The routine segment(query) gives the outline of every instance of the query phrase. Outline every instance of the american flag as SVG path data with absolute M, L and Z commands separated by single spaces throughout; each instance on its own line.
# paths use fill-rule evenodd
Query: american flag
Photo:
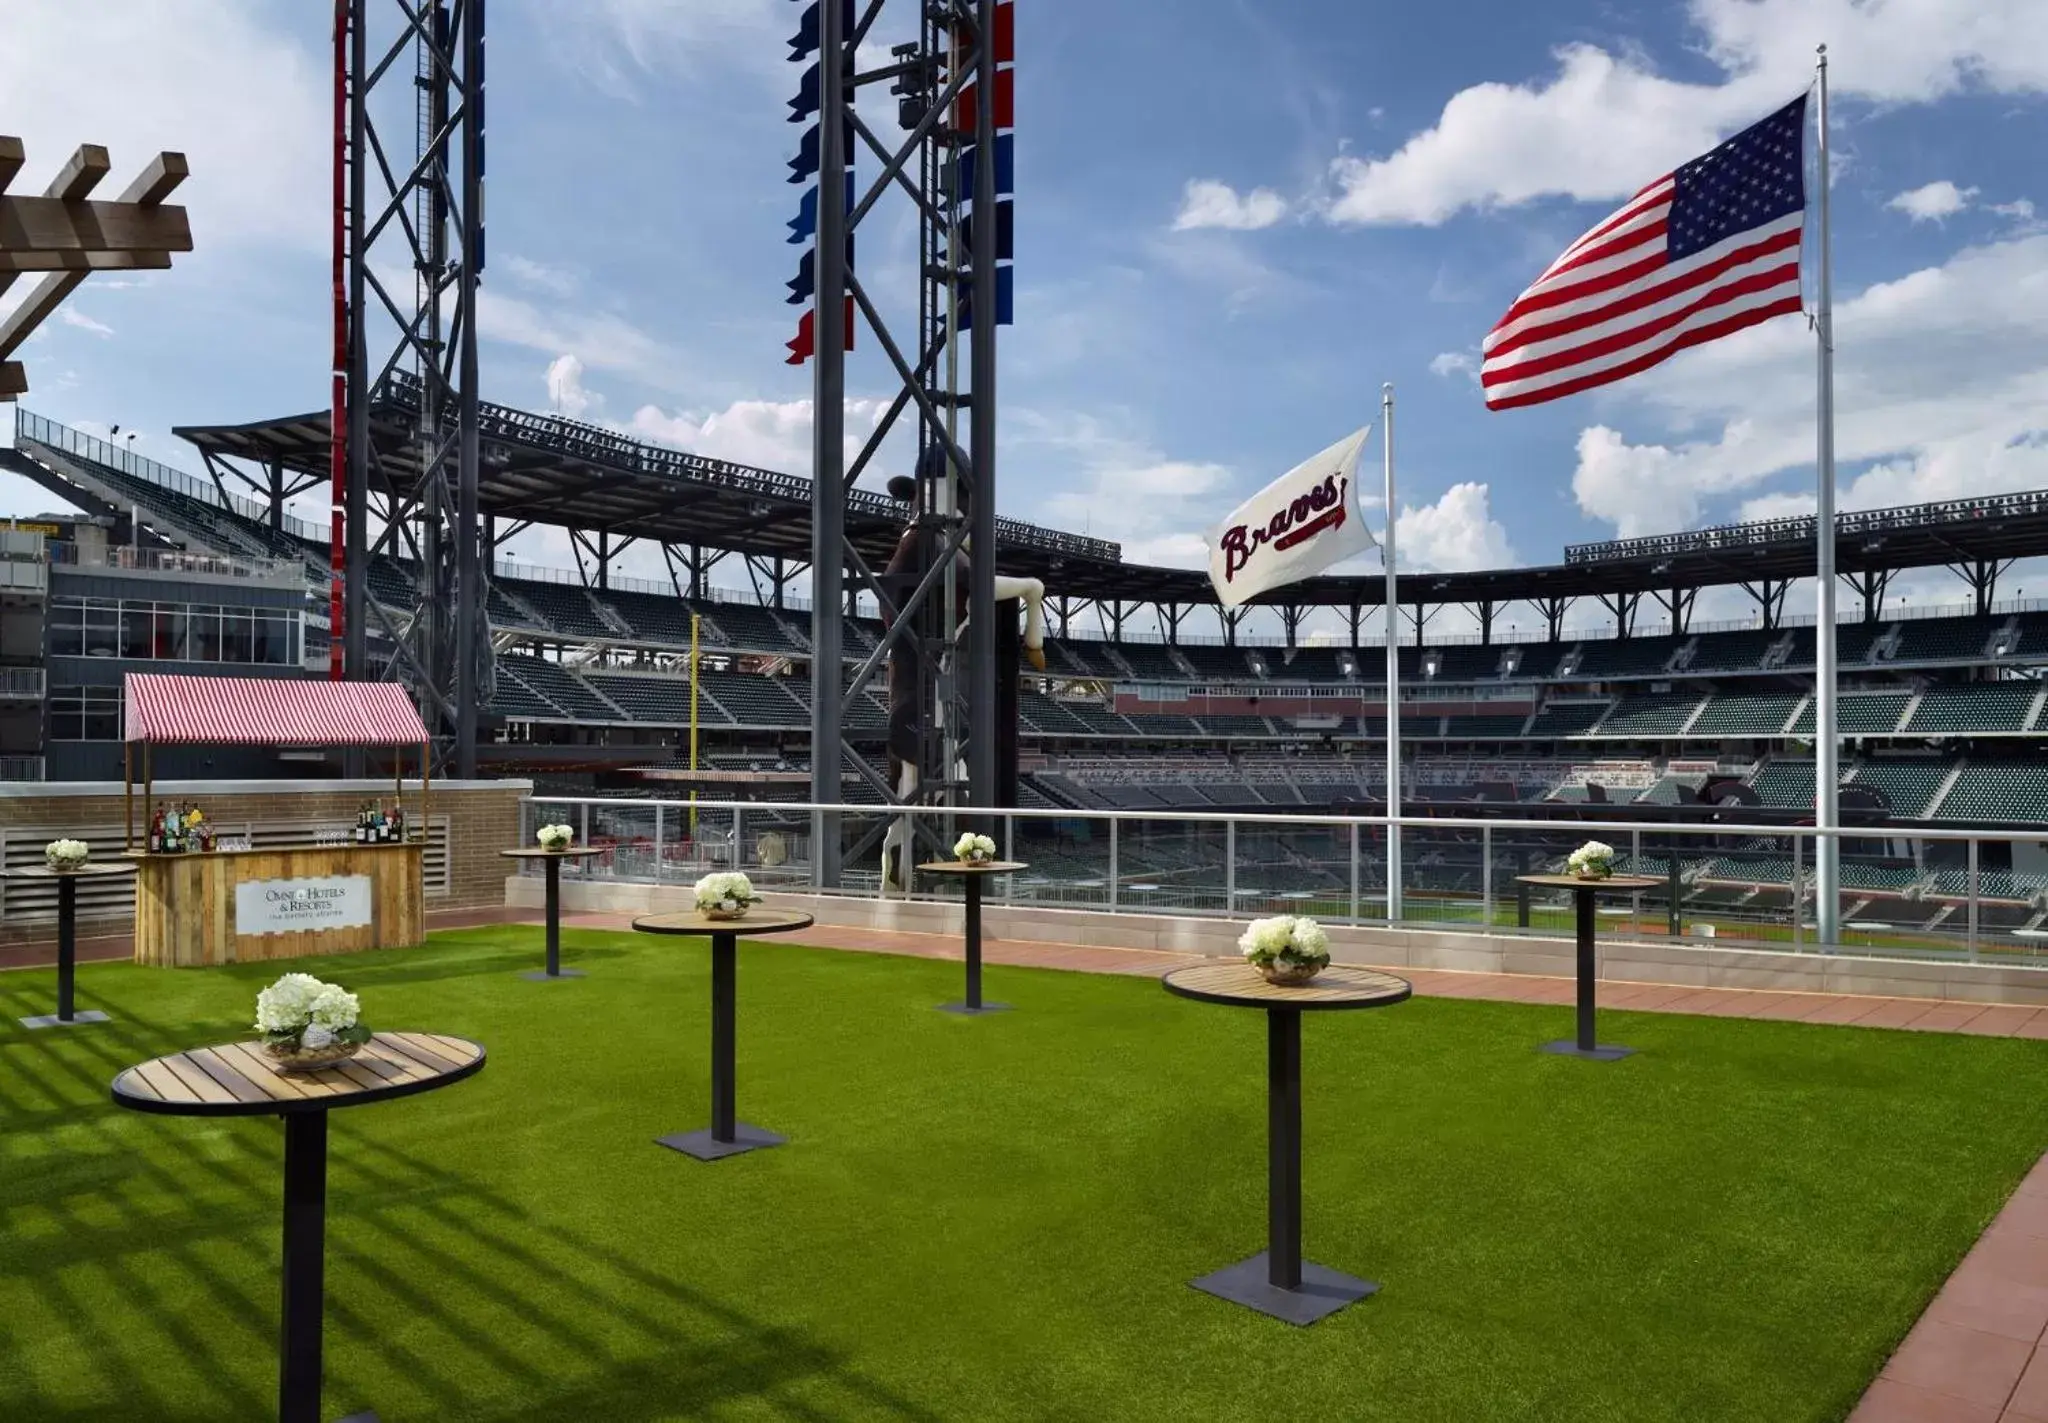
M 1482 383 L 1487 407 L 1495 410 L 1542 403 L 1634 375 L 1681 351 L 1782 314 L 1800 312 L 1800 253 L 1804 208 L 1803 161 L 1806 99 L 1804 95 L 1776 113 L 1646 187 L 1569 247 L 1511 306 L 1483 343 Z

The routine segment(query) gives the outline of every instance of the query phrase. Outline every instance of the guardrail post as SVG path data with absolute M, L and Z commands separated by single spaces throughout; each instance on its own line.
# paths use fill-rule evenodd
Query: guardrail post
M 1492 846 L 1492 829 L 1489 825 L 1482 827 L 1481 852 L 1482 856 L 1481 877 L 1482 881 L 1481 924 L 1482 930 L 1490 932 L 1493 926 L 1494 910 L 1493 863 Z
M 743 811 L 736 806 L 732 812 L 732 838 L 733 869 L 741 870 L 744 853 Z
M 1517 928 L 1525 930 L 1530 927 L 1531 915 L 1531 901 L 1530 886 L 1520 880 L 1520 876 L 1529 873 L 1529 848 L 1525 845 L 1516 847 L 1517 865 L 1516 900 Z
M 1675 942 L 1682 937 L 1683 929 L 1681 905 L 1682 893 L 1679 859 L 1676 846 L 1666 846 L 1668 896 L 1667 923 L 1667 936 Z
M 1354 819 L 1349 827 L 1349 921 L 1356 925 L 1360 917 L 1359 895 L 1360 889 L 1360 839 L 1358 823 Z
M 1235 862 L 1236 840 L 1236 824 L 1233 818 L 1225 823 L 1225 916 L 1235 916 L 1236 888 L 1236 869 Z
M 664 851 L 665 807 L 657 802 L 655 809 L 653 856 L 653 879 L 656 884 L 661 883 L 665 864 Z
M 1116 912 L 1119 902 L 1119 820 L 1112 818 L 1109 822 L 1109 857 L 1107 899 L 1109 911 Z
M 1004 833 L 1004 858 L 1012 862 L 1016 860 L 1016 817 L 1006 815 L 1003 819 Z M 1014 874 L 1001 876 L 1002 888 L 1002 902 L 1007 906 L 1014 902 Z
M 1973 837 L 1967 841 L 1967 872 L 1968 892 L 1967 915 L 1967 947 L 1970 959 L 1974 963 L 1978 956 L 1980 873 L 1979 841 Z
M 589 829 L 589 804 L 586 802 L 580 806 L 580 822 L 578 834 L 578 843 L 587 847 L 591 844 Z
M 1793 857 L 1790 912 L 1792 920 L 1793 942 L 1795 949 L 1803 947 L 1803 915 L 1804 839 L 1796 833 L 1791 836 Z

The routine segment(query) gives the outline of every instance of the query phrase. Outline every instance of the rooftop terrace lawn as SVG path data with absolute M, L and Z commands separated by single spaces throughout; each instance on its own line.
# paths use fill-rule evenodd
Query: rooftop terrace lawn
M 1311 1259 L 1384 1282 L 1380 1295 L 1303 1332 L 1192 1291 L 1187 1280 L 1262 1248 L 1266 1206 L 1261 1015 L 1171 998 L 1150 980 L 994 968 L 990 993 L 1021 1011 L 970 1021 L 931 1009 L 959 991 L 957 965 L 760 943 L 741 949 L 740 1114 L 791 1136 L 789 1147 L 704 1166 L 651 1143 L 707 1121 L 707 955 L 701 944 L 570 932 L 567 953 L 590 978 L 530 984 L 537 930 L 438 934 L 427 949 L 298 964 L 358 989 L 376 1025 L 473 1035 L 491 1051 L 481 1076 L 433 1094 L 332 1117 L 327 1415 L 374 1405 L 386 1422 L 919 1419 L 1762 1420 L 1838 1420 L 2048 1141 L 2048 1043 L 1648 1014 L 1606 1014 L 1603 1035 L 1643 1051 L 1611 1067 L 1538 1054 L 1535 1044 L 1568 1032 L 1567 1010 L 1423 998 L 1383 1011 L 1311 1016 L 1305 1026 L 1307 1251 Z M 82 999 L 115 1023 L 30 1035 L 13 1018 L 48 1009 L 52 974 L 0 973 L 0 1419 L 212 1422 L 273 1416 L 281 1130 L 274 1120 L 153 1119 L 110 1106 L 106 1084 L 119 1068 L 159 1052 L 243 1036 L 264 968 L 163 972 L 110 964 L 81 970 Z

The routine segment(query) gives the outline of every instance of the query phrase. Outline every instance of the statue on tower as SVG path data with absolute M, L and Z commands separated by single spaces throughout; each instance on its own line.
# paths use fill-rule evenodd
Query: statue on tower
M 919 645 L 921 635 L 941 641 L 942 596 L 932 596 L 907 617 L 932 619 L 924 627 L 909 629 L 890 646 L 887 674 L 889 780 L 901 803 L 915 799 L 927 766 L 936 771 L 944 764 L 926 753 L 932 730 L 944 744 L 943 715 Z M 881 580 L 900 607 L 934 567 L 947 534 L 940 521 L 921 512 L 931 501 L 920 499 L 920 481 L 929 488 L 946 476 L 944 451 L 934 445 L 920 456 L 917 480 L 900 475 L 889 482 L 889 493 L 906 507 L 905 525 Z M 1021 655 L 1037 672 L 1045 669 L 1042 580 L 995 574 L 994 595 L 998 608 L 998 649 L 1013 647 L 1017 616 L 1002 605 L 1021 602 L 1024 616 Z M 998 664 L 998 778 L 1014 786 L 1015 748 L 1015 689 L 1019 671 L 1014 651 Z M 909 888 L 913 837 L 909 817 L 898 817 L 884 837 L 882 875 L 884 890 Z M 964 647 L 973 549 L 964 542 L 956 557 L 955 636 L 941 651 L 943 665 L 955 665 Z M 955 764 L 953 778 L 965 781 L 965 764 Z M 966 490 L 962 489 L 960 514 L 965 515 Z

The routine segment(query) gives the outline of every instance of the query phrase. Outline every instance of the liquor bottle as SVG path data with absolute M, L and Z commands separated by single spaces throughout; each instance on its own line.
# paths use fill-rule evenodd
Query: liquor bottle
M 158 807 L 153 814 L 149 835 L 149 849 L 151 853 L 163 854 L 165 841 L 164 820 L 164 810 Z
M 366 810 L 359 808 L 354 835 L 356 843 L 363 843 L 367 841 L 367 815 Z

